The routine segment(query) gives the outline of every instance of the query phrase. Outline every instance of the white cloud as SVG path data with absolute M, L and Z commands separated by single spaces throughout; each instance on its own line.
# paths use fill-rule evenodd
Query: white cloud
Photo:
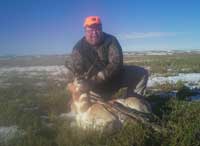
M 122 34 L 118 34 L 117 37 L 122 40 L 128 40 L 141 39 L 148 38 L 159 37 L 163 37 L 174 36 L 178 33 L 172 32 L 131 32 L 133 33 Z

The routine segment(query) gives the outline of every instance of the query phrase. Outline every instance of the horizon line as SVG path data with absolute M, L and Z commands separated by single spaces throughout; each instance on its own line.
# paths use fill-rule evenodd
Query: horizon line
M 196 51 L 200 52 L 200 48 L 198 49 L 189 49 L 185 48 L 185 49 L 161 49 L 157 50 L 159 49 L 151 49 L 147 50 L 149 49 L 140 50 L 142 49 L 138 50 L 123 50 L 123 54 L 125 53 L 129 53 L 134 52 L 132 53 L 136 52 L 134 53 L 141 52 L 139 53 L 146 52 L 171 52 L 178 51 L 185 52 L 192 51 Z M 35 53 L 27 54 L 29 53 L 21 54 L 6 54 L 0 55 L 0 57 L 15 56 L 20 56 L 18 57 L 22 56 L 20 57 L 25 56 L 46 56 L 61 55 L 69 55 L 72 53 L 70 52 L 71 53 L 67 52 L 65 53 L 43 53 L 39 54 Z

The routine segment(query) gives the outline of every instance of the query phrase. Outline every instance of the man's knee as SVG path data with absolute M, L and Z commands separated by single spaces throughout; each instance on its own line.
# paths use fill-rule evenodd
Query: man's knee
M 140 87 L 145 88 L 146 88 L 149 76 L 149 71 L 147 69 L 143 68 L 140 70 L 140 78 L 138 82 L 138 86 L 137 84 L 136 89 L 137 87 L 142 88 Z
M 143 70 L 141 72 L 141 76 L 140 80 L 137 85 L 135 91 L 137 93 L 141 95 L 144 95 L 146 90 L 148 80 L 149 74 L 148 70 L 147 70 L 143 68 Z
M 148 81 L 149 75 L 149 71 L 147 69 L 143 68 L 143 77 L 142 78 L 146 81 Z

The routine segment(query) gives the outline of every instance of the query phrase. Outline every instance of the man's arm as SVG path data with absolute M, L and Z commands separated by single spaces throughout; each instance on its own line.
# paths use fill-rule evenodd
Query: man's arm
M 67 58 L 65 62 L 65 66 L 72 71 L 75 76 L 79 76 L 78 75 L 83 73 L 84 64 L 83 63 L 83 58 L 81 52 L 79 51 L 81 46 L 81 40 L 79 40 L 75 45 L 72 50 L 72 52 L 68 58 Z
M 102 71 L 97 74 L 97 78 L 99 78 L 103 80 L 105 80 L 110 78 L 120 72 L 118 71 L 122 68 L 123 64 L 123 58 L 122 49 L 119 43 L 116 38 L 113 38 L 112 42 L 109 47 L 108 49 L 109 49 L 108 59 L 109 63 L 107 65 Z
M 80 41 L 75 45 L 75 46 L 70 56 L 70 63 L 68 63 L 72 66 L 71 68 L 73 69 L 73 73 L 76 74 L 77 77 L 84 77 L 85 74 L 88 78 L 90 78 L 98 72 L 103 69 L 103 66 L 100 61 L 97 53 L 93 49 L 87 48 L 87 46 L 82 45 Z

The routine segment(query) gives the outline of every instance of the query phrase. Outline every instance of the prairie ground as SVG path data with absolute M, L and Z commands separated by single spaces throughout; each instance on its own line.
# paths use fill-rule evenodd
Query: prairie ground
M 116 132 L 111 134 L 92 131 L 83 131 L 79 129 L 69 127 L 70 120 L 60 118 L 60 114 L 68 112 L 68 101 L 70 96 L 66 91 L 67 78 L 66 75 L 68 71 L 62 64 L 63 57 L 56 56 L 56 62 L 53 61 L 49 62 L 47 57 L 34 62 L 34 58 L 30 61 L 31 65 L 27 62 L 23 64 L 22 58 L 17 58 L 20 63 L 10 61 L 0 60 L 1 64 L 0 71 L 0 145 L 5 146 L 95 146 L 145 146 L 149 145 L 168 146 L 200 146 L 200 105 L 199 98 L 192 98 L 199 96 L 200 80 L 199 76 L 200 70 L 200 54 L 190 53 L 179 53 L 181 54 L 159 55 L 131 55 L 125 56 L 125 63 L 143 66 L 150 71 L 150 78 L 146 97 L 152 105 L 154 114 L 159 118 L 161 125 L 165 130 L 159 133 L 152 130 L 139 123 L 135 124 L 127 123 L 123 128 Z M 116 95 L 120 96 L 124 91 L 120 90 Z M 181 75 L 182 78 L 176 78 Z

